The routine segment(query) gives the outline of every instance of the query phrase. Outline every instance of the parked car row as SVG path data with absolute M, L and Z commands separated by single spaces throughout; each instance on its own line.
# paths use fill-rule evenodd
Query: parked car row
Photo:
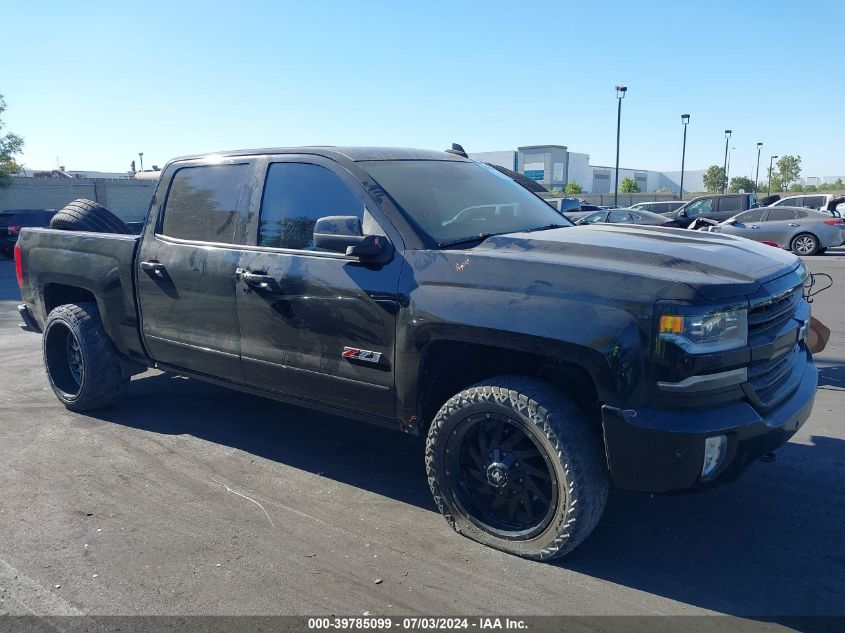
M 736 235 L 757 241 L 773 243 L 798 255 L 807 256 L 825 253 L 827 248 L 841 246 L 845 241 L 845 221 L 840 217 L 832 217 L 830 213 L 801 207 L 773 206 L 749 210 L 714 226 L 703 229 L 710 232 Z
M 845 201 L 831 196 L 817 196 L 822 200 L 810 200 L 811 196 L 785 198 L 768 207 L 759 206 L 756 194 L 729 194 L 701 196 L 681 205 L 673 211 L 656 213 L 643 209 L 647 205 L 664 205 L 668 203 L 641 203 L 630 208 L 603 209 L 590 213 L 580 212 L 564 214 L 578 226 L 601 223 L 643 225 L 693 229 L 735 235 L 778 246 L 802 256 L 822 254 L 829 248 L 845 245 L 845 222 L 835 207 Z M 824 210 L 798 206 L 797 202 L 818 203 Z M 783 200 L 795 202 L 792 206 L 782 205 Z
M 21 209 L 15 210 L 0 211 L 0 253 L 7 257 L 11 258 L 16 243 L 21 230 L 25 227 L 38 227 L 45 228 L 49 226 L 51 218 L 57 212 L 53 209 Z

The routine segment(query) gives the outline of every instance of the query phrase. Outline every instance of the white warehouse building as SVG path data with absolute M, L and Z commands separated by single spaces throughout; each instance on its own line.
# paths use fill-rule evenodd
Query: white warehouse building
M 475 160 L 496 164 L 521 173 L 549 189 L 563 190 L 570 181 L 580 185 L 584 193 L 600 194 L 614 192 L 615 166 L 590 165 L 589 154 L 570 152 L 566 146 L 558 145 L 520 146 L 515 150 L 470 153 L 469 157 Z M 664 172 L 642 169 L 634 169 L 620 166 L 619 173 L 620 184 L 625 178 L 635 179 L 641 192 L 652 192 L 665 187 L 677 195 L 680 191 L 680 171 Z M 704 190 L 703 179 L 704 170 L 692 170 L 684 173 L 684 188 L 686 192 Z

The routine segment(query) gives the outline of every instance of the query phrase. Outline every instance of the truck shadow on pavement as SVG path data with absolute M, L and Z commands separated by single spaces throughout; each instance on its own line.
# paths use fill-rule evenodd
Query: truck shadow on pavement
M 550 572 L 568 570 L 717 612 L 749 616 L 842 614 L 841 590 L 845 575 L 845 548 L 840 527 L 845 523 L 845 505 L 840 502 L 845 483 L 845 441 L 814 435 L 811 444 L 790 443 L 779 450 L 774 463 L 756 463 L 737 483 L 707 492 L 683 496 L 661 496 L 612 491 L 605 516 L 592 536 L 569 556 L 553 563 Z M 96 413 L 91 417 L 159 434 L 187 434 L 246 452 L 435 512 L 423 468 L 423 440 L 412 436 L 223 389 L 196 381 L 165 375 L 154 375 L 134 380 L 127 402 Z

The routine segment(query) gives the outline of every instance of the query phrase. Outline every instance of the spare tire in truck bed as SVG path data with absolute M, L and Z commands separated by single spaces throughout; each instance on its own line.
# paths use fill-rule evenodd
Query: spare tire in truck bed
M 105 207 L 95 202 L 85 199 L 76 199 L 55 214 L 50 223 L 50 228 L 68 230 L 105 233 L 132 234 L 131 230 L 124 222 Z

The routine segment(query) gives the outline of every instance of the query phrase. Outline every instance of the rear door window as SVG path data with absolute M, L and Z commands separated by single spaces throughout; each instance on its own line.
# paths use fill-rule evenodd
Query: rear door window
M 824 196 L 806 196 L 803 200 L 803 204 L 800 206 L 803 206 L 815 209 L 819 209 L 824 206 L 826 200 Z
M 228 165 L 205 165 L 180 168 L 173 176 L 164 208 L 161 232 L 164 236 L 194 241 L 230 244 L 235 244 L 238 215 L 246 187 L 246 180 L 249 168 L 247 164 Z
M 728 213 L 737 212 L 743 210 L 743 206 L 744 196 L 727 196 L 729 197 L 724 197 L 719 200 L 719 213 Z

